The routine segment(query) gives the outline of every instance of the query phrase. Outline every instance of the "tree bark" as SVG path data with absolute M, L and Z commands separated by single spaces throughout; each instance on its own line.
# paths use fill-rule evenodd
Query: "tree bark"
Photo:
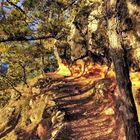
M 133 98 L 131 86 L 131 82 L 129 77 L 129 73 L 127 61 L 126 62 L 124 51 L 121 49 L 113 49 L 115 50 L 110 50 L 111 55 L 115 70 L 116 75 L 116 79 L 118 83 L 118 86 L 120 91 L 121 103 L 119 107 L 119 111 L 122 116 L 122 120 L 123 118 L 126 134 L 126 139 L 129 140 L 140 140 L 139 130 L 139 126 L 137 113 L 135 103 Z
M 116 15 L 116 6 L 118 1 L 116 0 L 110 0 L 108 4 L 110 11 L 112 15 L 108 18 L 108 34 L 110 49 L 109 47 L 110 51 L 111 58 L 113 62 L 116 75 L 116 78 L 118 85 L 120 93 L 121 103 L 119 106 L 119 111 L 122 117 L 124 124 L 125 129 L 126 137 L 127 140 L 140 140 L 139 127 L 138 118 L 135 104 L 134 99 L 132 93 L 131 83 L 129 75 L 129 68 L 125 52 L 122 46 L 123 42 L 122 43 L 122 38 L 121 34 L 118 30 L 119 26 L 119 20 Z

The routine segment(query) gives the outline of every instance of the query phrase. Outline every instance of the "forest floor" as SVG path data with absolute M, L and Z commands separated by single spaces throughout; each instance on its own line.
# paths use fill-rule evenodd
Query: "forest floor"
M 0 138 L 3 140 L 54 140 L 119 140 L 124 140 L 125 138 L 123 123 L 118 111 L 117 108 L 120 102 L 118 87 L 114 77 L 114 73 L 111 69 L 106 76 L 107 67 L 96 64 L 86 70 L 81 75 L 77 76 L 76 75 L 70 76 L 63 75 L 56 72 L 46 74 L 43 78 L 39 77 L 31 81 L 29 87 L 24 87 L 21 94 L 14 91 L 10 89 L 11 95 L 10 99 L 8 101 L 4 106 L 0 108 L 0 114 L 2 114 L 0 117 Z M 140 86 L 140 73 L 131 72 L 132 85 L 134 94 L 139 92 Z M 137 105 L 138 112 L 140 112 L 140 107 L 137 102 Z M 134 95 L 137 101 L 139 97 Z

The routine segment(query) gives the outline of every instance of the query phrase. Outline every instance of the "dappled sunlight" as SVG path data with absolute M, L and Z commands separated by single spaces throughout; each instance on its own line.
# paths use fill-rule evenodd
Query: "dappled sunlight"
M 130 76 L 132 83 L 133 88 L 140 88 L 140 72 L 130 72 Z
M 132 90 L 134 98 L 136 105 L 138 115 L 139 121 L 140 123 L 140 106 L 139 102 L 140 98 L 139 100 L 140 88 L 140 72 L 136 72 L 132 71 L 130 72 L 130 76 L 132 84 Z
M 58 61 L 59 67 L 57 71 L 55 72 L 54 73 L 54 74 L 58 74 L 66 76 L 78 77 L 82 77 L 87 79 L 88 80 L 87 78 L 91 79 L 96 78 L 94 79 L 99 78 L 103 78 L 108 75 L 109 77 L 113 77 L 114 75 L 114 74 L 113 70 L 108 68 L 108 66 L 104 65 L 96 64 L 98 63 L 94 64 L 93 62 L 84 62 L 83 60 L 79 60 L 74 63 L 72 64 L 63 63 Z
M 59 63 L 59 67 L 58 71 L 55 72 L 54 75 L 56 74 L 61 75 L 68 77 L 67 79 L 72 79 L 76 78 L 75 81 L 80 82 L 84 87 L 87 84 L 90 88 L 90 84 L 92 86 L 95 81 L 105 78 L 111 78 L 113 81 L 115 86 L 116 84 L 115 75 L 114 71 L 112 67 L 110 68 L 109 69 L 107 65 L 101 65 L 96 63 L 90 62 L 84 62 L 83 60 L 79 60 L 73 64 L 67 64 Z M 132 84 L 132 89 L 134 97 L 138 94 L 138 90 L 140 89 L 140 72 L 134 72 L 132 69 L 130 72 L 130 76 Z M 137 99 L 135 99 L 137 109 L 139 118 L 140 121 L 140 107 L 137 103 Z M 109 109 L 109 111 L 107 108 L 106 113 L 106 114 L 110 114 L 113 110 Z M 53 75 L 53 73 L 50 74 Z
M 72 131 L 70 134 L 74 139 L 79 138 L 79 139 L 86 138 L 91 138 L 89 137 L 98 138 L 102 137 L 105 138 L 110 138 L 111 135 L 114 139 L 118 137 L 116 131 L 122 135 L 119 136 L 122 140 L 125 137 L 122 120 L 119 118 L 119 114 L 116 110 L 116 103 L 118 99 L 118 95 L 117 84 L 115 78 L 115 74 L 112 67 L 109 68 L 107 65 L 101 65 L 96 63 L 90 62 L 85 62 L 80 60 L 72 64 L 67 64 L 59 63 L 59 68 L 54 72 L 46 73 L 44 80 L 48 78 L 52 78 L 55 82 L 49 83 L 44 87 L 39 89 L 33 85 L 38 81 L 38 79 L 43 79 L 42 75 L 41 75 L 33 79 L 29 82 L 29 86 L 31 86 L 31 90 L 32 94 L 30 96 L 30 101 L 28 98 L 28 103 L 30 107 L 29 110 L 26 110 L 22 113 L 27 114 L 18 125 L 23 128 L 27 131 L 29 136 L 35 135 L 34 130 L 39 137 L 48 137 L 48 133 L 44 133 L 44 129 L 48 129 L 50 135 L 54 137 L 59 131 L 60 127 L 58 127 L 59 121 L 59 117 L 54 120 L 53 114 L 50 114 L 51 121 L 55 121 L 57 128 L 51 131 L 52 128 L 46 128 L 47 125 L 43 126 L 41 125 L 43 110 L 40 108 L 44 108 L 44 113 L 48 113 L 46 109 L 45 102 L 48 107 L 59 108 L 56 113 L 61 111 L 61 109 L 66 111 L 67 116 L 65 116 L 65 121 L 70 123 Z M 134 96 L 140 86 L 139 81 L 140 73 L 131 71 L 130 75 L 131 77 Z M 29 118 L 31 120 L 31 124 L 27 126 L 25 124 Z M 36 106 L 40 105 L 43 107 L 39 108 Z M 137 104 L 137 106 L 138 112 L 140 108 Z M 63 118 L 64 116 L 63 112 L 62 110 Z M 39 113 L 41 115 L 35 115 Z M 63 127 L 62 123 L 60 126 Z

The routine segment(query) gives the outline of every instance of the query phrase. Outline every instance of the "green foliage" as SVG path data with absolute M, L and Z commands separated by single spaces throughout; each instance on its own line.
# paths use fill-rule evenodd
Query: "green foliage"
M 2 34 L 2 36 L 9 37 L 22 37 L 29 36 L 27 37 L 40 36 L 50 34 L 55 35 L 60 34 L 62 29 L 65 30 L 69 30 L 70 28 L 70 24 L 77 13 L 83 6 L 84 1 L 83 3 L 82 1 L 77 3 L 76 0 L 71 1 L 73 0 L 68 1 L 64 0 L 57 0 L 53 1 L 47 0 L 46 1 L 42 0 L 38 1 L 39 0 L 26 0 L 18 2 L 12 4 L 12 0 L 11 3 L 5 2 L 2 3 L 3 8 L 4 8 L 8 9 L 4 11 L 0 11 L 3 18 L 0 18 L 0 23 L 1 21 L 0 28 L 0 34 Z M 18 6 L 19 2 L 22 6 Z M 65 38 L 65 35 L 69 33 L 68 31 L 64 36 Z
M 10 46 L 8 51 L 7 51 L 3 57 L 1 54 L 1 57 L 2 61 L 10 63 L 9 64 L 9 69 L 8 73 L 6 77 L 11 81 L 14 86 L 22 82 L 24 82 L 24 84 L 27 84 L 28 79 L 30 79 L 42 73 L 42 68 L 43 70 L 44 66 L 47 62 L 47 51 L 41 44 L 37 43 L 31 44 L 23 43 L 21 44 L 17 43 L 16 45 L 16 43 Z M 6 88 L 10 85 L 5 81 L 4 77 L 1 77 L 0 80 L 1 88 L 4 87 Z
M 1 10 L 0 10 L 0 56 L 1 62 L 8 62 L 9 66 L 8 74 L 4 77 L 0 76 L 0 85 L 1 89 L 5 89 L 12 85 L 15 86 L 21 83 L 27 84 L 28 80 L 42 73 L 45 67 L 50 70 L 48 71 L 53 71 L 57 69 L 58 65 L 57 66 L 57 61 L 53 53 L 53 47 L 56 39 L 66 40 L 69 33 L 71 27 L 70 23 L 72 23 L 75 17 L 78 12 L 83 6 L 83 2 L 79 2 L 72 0 L 69 1 L 65 0 L 45 0 L 47 1 L 42 0 L 38 1 L 39 0 L 20 0 L 18 1 L 3 1 Z M 45 38 L 47 35 L 51 35 L 54 37 L 49 39 Z M 6 39 L 11 41 L 9 42 L 1 42 L 1 41 Z M 46 40 L 41 40 L 36 38 L 44 38 Z M 53 56 L 51 60 L 50 61 L 50 56 Z M 10 81 L 10 84 L 7 82 Z

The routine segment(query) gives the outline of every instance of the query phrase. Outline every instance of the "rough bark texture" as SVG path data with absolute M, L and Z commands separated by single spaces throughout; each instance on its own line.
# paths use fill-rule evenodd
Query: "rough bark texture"
M 131 86 L 131 82 L 129 76 L 128 65 L 125 59 L 124 51 L 116 49 L 111 51 L 111 54 L 115 69 L 116 77 L 118 84 L 120 92 L 121 102 L 121 104 L 119 106 L 119 111 L 122 116 L 123 121 L 124 121 L 126 136 L 127 140 L 139 140 L 140 138 L 139 130 L 139 126 L 137 114 L 136 108 L 133 97 L 132 92 Z
M 122 40 L 122 36 L 120 31 L 121 19 L 121 15 L 122 17 L 125 16 L 120 13 L 116 13 L 116 11 L 119 10 L 115 8 L 119 8 L 120 4 L 121 1 L 110 1 L 108 4 L 109 9 L 113 8 L 112 9 L 112 13 L 111 17 L 108 18 L 108 34 L 110 46 L 110 53 L 114 66 L 116 75 L 116 79 L 119 87 L 120 93 L 121 103 L 119 106 L 119 110 L 122 116 L 122 118 L 124 122 L 126 135 L 126 139 L 129 140 L 138 140 L 140 139 L 139 128 L 137 113 L 136 108 L 133 97 L 132 93 L 130 77 L 129 76 L 129 70 L 128 61 L 124 50 L 123 49 L 122 44 L 123 44 Z

